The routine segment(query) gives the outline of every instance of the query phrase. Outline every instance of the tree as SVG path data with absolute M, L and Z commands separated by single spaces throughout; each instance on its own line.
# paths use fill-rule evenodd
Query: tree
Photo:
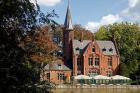
M 93 33 L 89 31 L 82 27 L 80 26 L 82 25 L 74 25 L 74 30 L 73 28 L 74 34 L 74 38 L 78 40 L 82 39 L 85 40 L 92 40 L 94 38 Z M 83 33 L 83 37 L 82 35 Z
M 126 64 L 125 63 L 121 63 L 120 66 L 121 70 L 120 68 L 120 74 L 128 77 L 129 75 L 129 70 Z
M 34 84 L 38 82 L 39 82 L 39 68 L 40 64 L 36 63 L 31 63 L 28 59 L 27 53 L 28 53 L 24 47 L 24 37 L 25 39 L 27 33 L 31 31 L 34 32 L 40 25 L 41 24 L 46 22 L 50 24 L 53 23 L 51 24 L 55 23 L 54 21 L 50 19 L 50 17 L 54 17 L 57 14 L 54 14 L 54 10 L 51 14 L 45 15 L 44 14 L 40 12 L 39 6 L 35 3 L 31 3 L 30 0 L 1 0 L 0 3 L 0 92 L 3 93 L 27 93 L 29 92 L 30 88 L 34 88 Z M 30 89 L 33 90 L 35 92 L 33 93 L 38 92 L 34 89 Z M 30 91 L 30 93 L 32 93 L 33 91 Z
M 100 40 L 108 40 L 107 31 L 106 27 L 104 26 L 102 26 L 102 28 L 101 26 L 97 32 L 95 32 L 95 39 Z
M 45 63 L 51 62 L 57 59 L 57 57 L 56 57 L 52 54 L 60 48 L 53 42 L 51 34 L 49 34 L 50 27 L 48 26 L 43 26 L 40 30 L 33 34 L 32 33 L 28 33 L 27 37 L 25 39 L 25 45 L 28 52 L 29 57 L 32 61 L 36 62 Z
M 134 76 L 138 70 L 139 72 L 140 60 L 140 52 L 139 54 L 140 46 L 139 48 L 140 44 L 139 42 L 140 40 L 140 29 L 139 25 L 134 23 L 134 24 L 126 22 L 122 22 L 124 23 L 117 23 L 110 25 L 102 27 L 99 30 L 99 32 L 95 33 L 95 37 L 98 39 L 105 40 L 110 40 L 114 42 L 115 43 L 116 43 L 118 49 L 120 54 L 120 58 L 121 66 L 120 65 L 121 72 L 120 70 L 121 74 L 122 75 L 132 77 L 132 73 Z

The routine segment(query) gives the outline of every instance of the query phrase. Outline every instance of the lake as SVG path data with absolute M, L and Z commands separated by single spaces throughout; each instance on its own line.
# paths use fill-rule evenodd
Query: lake
M 53 90 L 53 93 L 140 93 L 140 89 L 102 89 L 98 88 L 100 89 L 59 89 Z

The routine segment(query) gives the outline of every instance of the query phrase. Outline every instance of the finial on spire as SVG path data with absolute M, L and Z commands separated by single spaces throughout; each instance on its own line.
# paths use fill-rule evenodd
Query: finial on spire
M 68 0 L 68 4 L 66 16 L 64 26 L 66 30 L 72 30 L 73 28 L 72 23 L 72 19 L 70 9 L 70 0 Z

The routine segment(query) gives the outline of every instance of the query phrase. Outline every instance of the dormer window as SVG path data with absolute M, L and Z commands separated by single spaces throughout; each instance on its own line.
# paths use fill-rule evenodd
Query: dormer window
M 83 40 L 81 39 L 78 40 L 82 43 Z
M 77 46 L 76 50 L 78 51 L 79 49 Z
M 82 54 L 83 50 L 81 49 L 79 49 L 79 53 Z
M 106 51 L 106 48 L 103 48 L 102 50 L 103 52 Z
M 60 64 L 58 64 L 58 69 L 62 69 L 62 65 Z
M 112 52 L 114 50 L 111 48 L 110 47 L 109 52 Z

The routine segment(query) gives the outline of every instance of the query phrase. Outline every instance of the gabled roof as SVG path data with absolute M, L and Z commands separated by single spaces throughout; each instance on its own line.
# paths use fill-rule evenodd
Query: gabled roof
M 55 70 L 60 71 L 71 71 L 71 69 L 70 69 L 66 66 L 62 64 L 54 63 L 50 64 L 47 64 L 44 68 L 44 70 L 53 71 L 57 71 Z M 60 65 L 61 65 L 61 66 L 60 67 Z
M 67 30 L 72 30 L 73 29 L 72 20 L 70 9 L 70 6 L 68 2 L 68 4 L 67 11 L 65 19 L 64 28 Z
M 104 55 L 117 55 L 117 54 L 114 43 L 111 41 L 97 41 L 99 40 L 95 41 L 99 47 L 100 51 L 101 50 Z M 84 51 L 84 49 L 85 51 L 90 42 L 93 42 L 90 40 L 81 40 L 83 41 L 77 40 L 73 40 L 73 52 L 74 54 L 78 54 L 78 55 L 83 53 Z
M 83 53 L 83 51 L 90 42 L 93 42 L 90 40 L 81 40 L 83 41 L 77 40 L 73 40 L 73 50 L 74 54 L 81 54 L 82 51 Z
M 105 55 L 117 55 L 117 54 L 114 43 L 111 41 L 96 41 L 100 49 L 103 53 Z

